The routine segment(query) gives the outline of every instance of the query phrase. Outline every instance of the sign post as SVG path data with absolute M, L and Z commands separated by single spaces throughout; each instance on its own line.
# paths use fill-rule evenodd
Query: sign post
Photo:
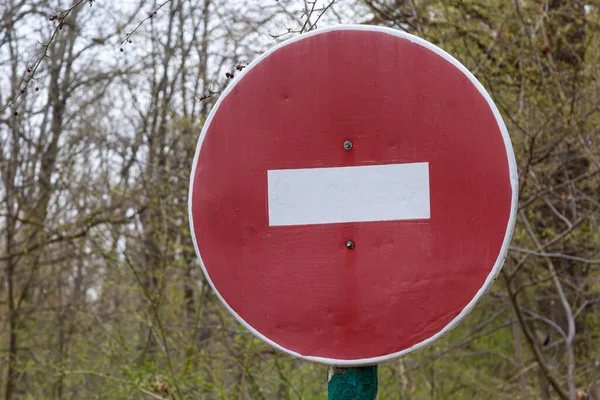
M 201 132 L 192 169 L 189 200 L 190 225 L 196 251 L 206 277 L 218 297 L 238 321 L 259 338 L 283 352 L 302 359 L 333 366 L 329 387 L 330 399 L 365 398 L 376 393 L 376 365 L 426 346 L 456 326 L 491 286 L 505 259 L 515 222 L 517 202 L 517 171 L 510 138 L 497 108 L 479 81 L 458 61 L 435 45 L 403 32 L 381 27 L 343 25 L 307 33 L 277 45 L 250 63 L 228 86 L 215 104 Z M 364 397 L 342 397 L 352 381 Z
M 328 400 L 376 400 L 377 396 L 378 383 L 378 379 L 377 375 L 378 367 L 376 366 L 354 367 L 346 368 L 330 367 L 328 377 Z

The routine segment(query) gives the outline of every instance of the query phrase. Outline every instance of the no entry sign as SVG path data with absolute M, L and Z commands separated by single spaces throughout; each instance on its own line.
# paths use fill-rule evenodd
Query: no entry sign
M 438 338 L 457 324 L 491 285 L 504 260 L 514 225 L 517 193 L 517 173 L 510 140 L 500 114 L 481 84 L 457 60 L 428 42 L 396 30 L 364 26 L 341 26 L 305 34 L 276 46 L 255 60 L 228 86 L 215 105 L 201 133 L 193 165 L 189 202 L 191 229 L 196 249 L 205 273 L 218 296 L 239 321 L 267 343 L 296 356 L 337 366 L 375 363 L 412 351 Z

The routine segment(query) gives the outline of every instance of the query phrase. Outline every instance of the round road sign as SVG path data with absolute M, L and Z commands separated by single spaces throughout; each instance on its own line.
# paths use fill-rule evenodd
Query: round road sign
M 514 226 L 517 198 L 517 173 L 511 142 L 499 112 L 484 88 L 463 65 L 439 48 L 419 38 L 395 30 L 366 26 L 340 26 L 303 34 L 274 47 L 255 60 L 232 81 L 216 103 L 200 135 L 191 175 L 189 209 L 192 235 L 202 267 L 215 292 L 240 323 L 269 344 L 295 356 L 333 365 L 361 365 L 375 363 L 410 352 L 440 337 L 458 323 L 490 287 L 503 262 Z

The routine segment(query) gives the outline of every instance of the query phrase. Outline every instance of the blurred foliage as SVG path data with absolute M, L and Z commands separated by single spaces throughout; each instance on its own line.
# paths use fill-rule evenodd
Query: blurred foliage
M 204 281 L 191 241 L 187 213 L 189 173 L 198 136 L 211 106 L 233 72 L 278 41 L 306 30 L 342 22 L 375 24 L 407 31 L 435 43 L 465 64 L 489 91 L 505 120 L 514 145 L 519 169 L 520 202 L 517 226 L 505 266 L 492 289 L 458 328 L 425 349 L 379 367 L 379 399 L 599 399 L 600 317 L 597 310 L 600 293 L 600 109 L 600 4 L 589 0 L 384 0 L 305 2 L 299 1 L 245 2 L 217 0 L 174 0 L 161 3 L 30 1 L 5 0 L 0 7 L 0 107 L 8 106 L 0 116 L 0 392 L 4 399 L 320 399 L 327 394 L 326 367 L 290 358 L 253 337 L 230 316 Z

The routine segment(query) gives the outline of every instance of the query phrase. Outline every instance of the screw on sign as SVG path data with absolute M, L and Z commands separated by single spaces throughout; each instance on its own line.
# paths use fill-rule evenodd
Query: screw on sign
M 191 229 L 197 253 L 207 279 L 230 312 L 255 335 L 280 350 L 300 358 L 330 365 L 330 399 L 376 397 L 376 364 L 414 351 L 441 337 L 459 323 L 492 284 L 503 263 L 514 226 L 517 198 L 517 172 L 511 143 L 501 116 L 484 88 L 468 70 L 447 53 L 422 39 L 388 28 L 344 25 L 303 34 L 270 49 L 237 75 L 218 100 L 201 132 L 192 169 L 189 203 Z

